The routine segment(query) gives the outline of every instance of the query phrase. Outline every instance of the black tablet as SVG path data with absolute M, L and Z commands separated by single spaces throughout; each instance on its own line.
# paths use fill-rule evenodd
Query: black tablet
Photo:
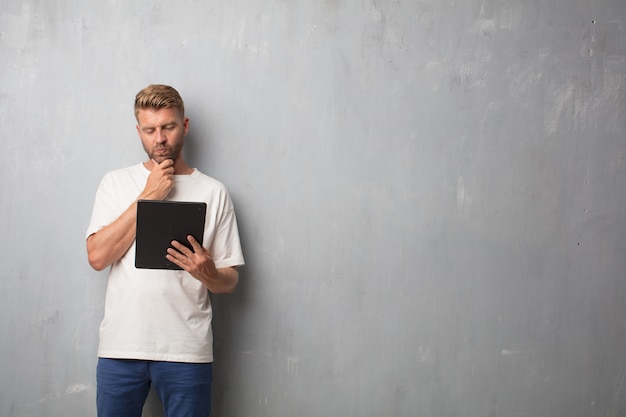
M 186 237 L 191 234 L 201 245 L 203 241 L 207 205 L 203 202 L 192 202 L 139 200 L 137 207 L 136 245 L 135 258 L 135 268 L 180 270 L 181 268 L 166 259 L 167 249 L 171 247 L 171 241 L 175 240 L 192 249 Z

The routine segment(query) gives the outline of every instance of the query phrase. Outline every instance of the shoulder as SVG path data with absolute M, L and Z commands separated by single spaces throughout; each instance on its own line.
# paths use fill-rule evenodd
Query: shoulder
M 141 163 L 135 165 L 123 168 L 112 170 L 104 174 L 100 183 L 100 188 L 109 189 L 113 189 L 126 188 L 130 186 L 130 184 L 144 184 L 150 172 Z
M 103 181 L 108 181 L 127 180 L 130 178 L 139 178 L 137 179 L 145 178 L 149 175 L 149 171 L 144 167 L 142 163 L 109 171 L 103 177 Z
M 117 177 L 122 176 L 145 175 L 149 175 L 149 171 L 144 167 L 143 163 L 139 163 L 134 165 L 116 169 L 110 171 L 105 174 L 105 176 Z
M 196 169 L 192 175 L 192 178 L 200 183 L 202 183 L 206 186 L 208 186 L 216 190 L 221 190 L 219 191 L 227 192 L 226 186 L 220 181 L 208 175 L 207 175 Z
M 181 187 L 176 191 L 180 193 L 177 198 L 191 198 L 209 202 L 218 206 L 228 209 L 232 208 L 231 198 L 227 187 L 220 181 L 210 176 L 203 173 L 196 169 L 192 175 L 187 180 L 180 183 Z M 179 185 L 177 182 L 177 188 Z

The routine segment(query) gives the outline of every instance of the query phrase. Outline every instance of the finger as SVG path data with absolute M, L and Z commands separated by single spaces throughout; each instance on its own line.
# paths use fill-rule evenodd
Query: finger
M 174 239 L 171 243 L 172 246 L 180 253 L 186 256 L 190 255 L 191 251 L 186 246 L 175 240 Z
M 171 262 L 183 269 L 186 270 L 186 265 L 183 260 L 179 259 L 175 256 L 170 253 L 168 253 L 167 255 L 166 253 L 166 258 Z
M 202 249 L 202 247 L 193 235 L 188 235 L 187 238 L 192 247 L 194 252 L 197 253 L 201 251 Z
M 171 159 L 165 159 L 158 165 L 162 168 L 166 168 L 172 166 L 174 163 L 175 162 Z
M 166 258 L 171 262 L 186 270 L 186 266 L 190 264 L 191 258 L 173 248 L 168 248 L 166 255 Z
M 156 159 L 150 159 L 153 163 L 152 169 L 151 171 L 163 170 L 167 168 L 168 166 L 173 165 L 173 160 L 169 159 L 165 159 L 160 163 L 155 160 Z M 170 161 L 169 163 L 167 162 Z

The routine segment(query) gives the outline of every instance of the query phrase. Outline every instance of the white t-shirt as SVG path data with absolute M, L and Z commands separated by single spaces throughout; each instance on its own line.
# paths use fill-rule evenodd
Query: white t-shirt
M 139 269 L 134 267 L 135 247 L 134 242 L 125 255 L 111 266 L 108 281 L 104 317 L 100 327 L 99 357 L 202 363 L 213 362 L 212 331 L 211 327 L 212 309 L 207 288 L 185 271 L 167 270 Z M 234 210 L 229 194 L 224 185 L 195 169 L 191 175 L 176 175 L 174 187 L 166 200 L 207 202 L 207 210 L 203 246 L 209 249 L 217 268 L 237 266 L 244 264 Z M 103 178 L 97 192 L 91 220 L 87 232 L 87 237 L 116 220 L 135 200 L 143 190 L 150 172 L 141 164 L 107 173 Z

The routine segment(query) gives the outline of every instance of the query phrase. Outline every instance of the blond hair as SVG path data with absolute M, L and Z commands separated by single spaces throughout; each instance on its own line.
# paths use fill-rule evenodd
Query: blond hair
M 175 108 L 180 112 L 181 118 L 184 118 L 184 102 L 177 90 L 170 86 L 159 84 L 153 84 L 146 87 L 136 94 L 134 108 L 135 117 L 137 117 L 139 110 L 146 109 L 153 109 L 155 110 L 167 108 Z

